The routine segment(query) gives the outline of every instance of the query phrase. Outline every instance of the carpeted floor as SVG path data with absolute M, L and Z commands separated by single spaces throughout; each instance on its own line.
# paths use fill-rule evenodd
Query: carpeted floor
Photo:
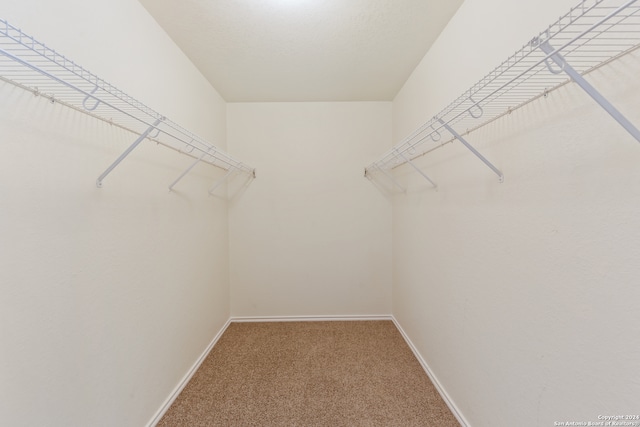
M 336 322 L 231 323 L 200 368 L 157 426 L 226 426 L 418 426 L 459 427 L 458 423 L 441 398 L 398 331 L 391 321 L 359 321 Z

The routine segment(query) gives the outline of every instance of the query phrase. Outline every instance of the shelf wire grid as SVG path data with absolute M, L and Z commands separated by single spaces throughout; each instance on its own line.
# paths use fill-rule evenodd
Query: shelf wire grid
M 229 171 L 240 171 L 253 175 L 254 170 L 218 148 L 214 145 L 167 118 L 69 59 L 10 24 L 5 20 L 0 19 L 0 79 L 55 102 L 59 103 L 140 135 L 159 122 L 148 135 L 147 139 L 213 166 Z
M 640 47 L 640 6 L 636 0 L 584 0 L 531 40 L 436 115 L 366 168 L 366 173 L 382 170 L 390 170 L 426 154 L 454 140 L 445 129 L 445 124 L 464 134 L 479 128 L 550 92 L 572 81 L 550 58 L 558 53 L 576 70 L 583 75 L 623 55 Z M 549 54 L 544 53 L 538 46 L 547 41 L 556 50 Z

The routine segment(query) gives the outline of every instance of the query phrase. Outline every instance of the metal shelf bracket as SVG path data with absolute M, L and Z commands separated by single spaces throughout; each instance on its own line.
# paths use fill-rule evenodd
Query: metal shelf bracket
M 436 189 L 437 189 L 437 184 L 430 178 L 408 158 L 401 152 L 398 150 L 396 150 L 397 155 L 403 159 L 406 162 L 416 171 L 422 176 Z
M 174 186 L 185 176 L 208 154 L 209 154 L 210 149 L 202 153 L 200 157 L 195 160 L 181 175 L 169 185 L 169 191 L 172 191 Z
M 504 181 L 504 176 L 502 172 L 498 169 L 490 162 L 479 152 L 472 146 L 459 134 L 451 127 L 441 119 L 438 118 L 438 120 L 443 127 L 457 139 L 466 147 L 498 176 L 500 184 Z
M 234 167 L 231 167 L 226 173 L 209 188 L 208 193 L 213 196 L 214 191 L 220 186 L 227 180 L 228 180 L 233 173 L 238 169 Z
M 555 50 L 548 41 L 540 42 L 540 39 L 534 39 L 531 44 L 536 46 L 549 56 L 549 58 L 545 61 L 548 69 L 551 73 L 556 74 L 564 72 L 576 83 L 609 114 L 629 133 L 640 143 L 640 131 L 602 95 L 578 72 L 569 64 L 563 56 Z M 560 69 L 553 69 L 548 59 L 551 59 Z
M 382 168 L 378 167 L 378 170 L 384 174 L 390 181 L 404 193 L 406 193 L 406 189 L 398 183 L 396 179 Z
M 96 180 L 96 185 L 98 188 L 102 188 L 102 182 L 104 178 L 142 142 L 149 134 L 151 132 L 164 120 L 164 117 L 159 118 L 128 147 Z

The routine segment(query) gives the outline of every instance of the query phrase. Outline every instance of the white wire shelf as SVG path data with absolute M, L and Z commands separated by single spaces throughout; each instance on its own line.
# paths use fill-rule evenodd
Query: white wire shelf
M 132 132 L 140 136 L 136 140 L 96 181 L 98 187 L 102 187 L 102 181 L 140 142 L 147 139 L 195 159 L 193 164 L 169 186 L 170 190 L 197 164 L 201 162 L 227 171 L 223 178 L 212 186 L 210 193 L 234 173 L 243 173 L 255 178 L 255 170 L 232 157 L 209 142 L 175 123 L 54 50 L 13 26 L 0 18 L 0 79 L 48 99 L 52 102 L 57 102 Z
M 461 134 L 466 134 L 495 120 L 529 102 L 573 80 L 579 85 L 635 138 L 640 142 L 640 131 L 621 114 L 584 79 L 583 75 L 623 55 L 640 47 L 640 7 L 636 0 L 583 0 L 566 14 L 535 37 L 436 115 L 387 152 L 378 160 L 365 168 L 365 176 L 370 177 L 377 172 L 383 173 L 398 189 L 405 190 L 393 177 L 390 170 L 408 163 L 435 187 L 435 183 L 412 161 L 456 139 L 466 146 L 503 180 L 503 174 L 467 142 Z

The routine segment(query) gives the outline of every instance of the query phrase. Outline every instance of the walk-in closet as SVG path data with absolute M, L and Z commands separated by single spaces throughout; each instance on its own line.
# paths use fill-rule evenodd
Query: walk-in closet
M 0 427 L 177 426 L 462 426 L 467 427 L 640 426 L 640 0 L 229 0 L 0 0 Z

